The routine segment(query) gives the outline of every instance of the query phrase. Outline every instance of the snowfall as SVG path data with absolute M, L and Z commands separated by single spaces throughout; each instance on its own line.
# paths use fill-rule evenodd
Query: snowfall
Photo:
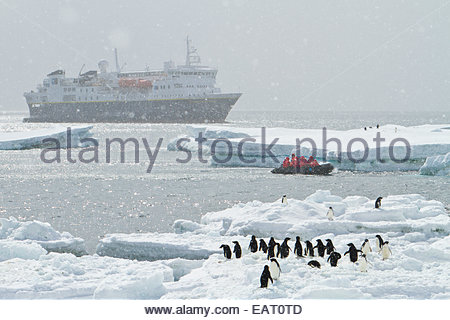
M 211 165 L 222 166 L 233 166 L 274 167 L 279 166 L 285 157 L 295 153 L 308 157 L 314 152 L 311 143 L 307 141 L 301 142 L 299 153 L 296 149 L 296 140 L 311 139 L 316 145 L 316 156 L 318 160 L 331 162 L 337 169 L 357 171 L 396 171 L 419 170 L 428 157 L 438 156 L 450 152 L 450 124 L 436 125 L 426 125 L 406 127 L 398 125 L 383 125 L 378 128 L 374 127 L 361 128 L 343 131 L 337 130 L 327 130 L 325 140 L 336 139 L 341 140 L 341 151 L 335 141 L 323 142 L 323 129 L 307 129 L 265 128 L 265 141 L 263 141 L 262 128 L 241 128 L 229 126 L 189 126 L 186 134 L 170 141 L 167 147 L 168 151 L 177 151 L 181 148 L 192 151 L 198 151 L 198 143 L 194 140 L 201 133 L 203 137 L 207 139 L 202 145 L 204 154 L 210 154 L 212 145 L 216 139 L 228 139 L 231 144 L 231 153 L 228 145 L 224 142 L 216 142 L 214 149 L 214 154 L 219 161 L 215 161 L 214 157 L 209 157 Z M 269 150 L 275 155 L 276 160 L 268 156 L 262 157 L 262 145 L 267 147 L 277 138 L 276 144 Z M 407 156 L 407 149 L 403 140 L 397 139 L 404 139 L 411 145 L 409 159 L 403 162 L 397 162 L 392 160 L 404 160 Z M 351 139 L 363 139 L 367 144 L 367 159 L 361 162 L 351 161 L 363 159 L 365 148 L 363 142 Z M 377 151 L 377 144 L 374 140 L 379 132 L 381 140 Z M 239 144 L 242 140 L 241 155 L 245 161 L 239 158 Z M 229 154 L 231 158 L 225 163 L 221 163 Z M 438 170 L 432 169 L 426 174 L 432 174 Z M 392 156 L 390 154 L 390 145 L 393 141 Z M 428 167 L 439 164 L 429 162 Z M 242 139 L 255 139 L 245 141 Z M 448 160 L 445 166 L 449 166 Z
M 61 148 L 66 148 L 68 144 L 68 140 L 67 127 L 59 126 L 55 126 L 50 128 L 18 132 L 0 132 L 0 150 L 20 150 L 36 148 L 55 147 L 54 140 L 44 141 L 46 139 L 55 139 L 58 141 Z M 72 147 L 80 147 L 88 145 L 80 140 L 93 136 L 90 130 L 93 126 L 83 127 L 79 127 L 71 127 L 71 132 L 70 141 Z
M 255 201 L 236 205 L 225 210 L 203 214 L 200 222 L 181 220 L 175 221 L 173 233 L 110 234 L 101 238 L 95 255 L 73 255 L 73 247 L 81 245 L 81 241 L 64 232 L 60 233 L 47 224 L 35 221 L 18 221 L 13 218 L 1 219 L 0 244 L 0 298 L 113 299 L 245 299 L 276 298 L 305 299 L 450 299 L 450 214 L 442 203 L 414 194 L 385 196 L 380 209 L 374 209 L 374 200 L 362 196 L 338 197 L 325 190 L 319 190 L 303 200 L 288 199 L 287 203 Z M 303 248 L 307 239 L 316 244 L 316 239 L 332 239 L 337 251 L 343 255 L 351 241 L 358 249 L 365 239 L 369 239 L 373 251 L 368 254 L 369 267 L 367 272 L 361 272 L 357 263 L 350 262 L 347 254 L 339 260 L 338 267 L 332 267 L 321 256 L 298 258 L 291 252 L 288 258 L 279 260 L 282 272 L 280 278 L 266 288 L 260 288 L 260 275 L 268 260 L 262 252 L 252 253 L 247 250 L 251 235 L 267 240 L 273 235 L 280 243 L 287 235 L 293 239 L 288 243 L 293 249 L 296 235 L 301 237 Z M 239 241 L 243 250 L 243 258 L 226 260 L 219 246 L 227 243 L 233 251 L 233 241 Z M 384 261 L 375 249 L 375 238 L 377 234 L 390 243 L 392 256 Z M 335 209 L 334 221 L 327 220 L 326 213 L 330 205 Z M 313 258 L 323 266 L 319 269 L 306 265 Z M 56 251 L 55 242 L 61 243 Z

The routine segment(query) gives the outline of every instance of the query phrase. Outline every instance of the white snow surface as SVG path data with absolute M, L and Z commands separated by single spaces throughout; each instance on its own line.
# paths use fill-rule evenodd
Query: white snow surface
M 67 148 L 67 127 L 59 126 L 55 126 L 47 129 L 34 130 L 19 132 L 0 132 L 0 150 L 19 150 L 36 148 L 55 147 L 54 142 L 43 142 L 44 139 L 50 138 L 58 140 L 61 148 Z M 81 139 L 91 137 L 90 129 L 92 129 L 91 125 L 86 127 L 71 127 L 71 147 L 78 147 L 87 146 L 88 144 L 80 142 Z
M 50 224 L 38 221 L 27 221 L 23 222 L 19 221 L 13 217 L 8 218 L 10 219 L 0 218 L 0 239 L 5 239 L 11 242 L 19 242 L 34 243 L 40 246 L 44 249 L 49 252 L 72 253 L 79 256 L 87 254 L 84 240 L 80 238 L 74 237 L 68 232 L 59 232 L 52 228 Z
M 44 241 L 55 237 L 55 231 L 47 225 L 38 232 L 33 228 L 6 228 L 2 222 L 0 246 L 0 298 L 16 298 L 33 299 L 37 298 L 156 299 L 258 299 L 263 298 L 316 299 L 450 299 L 450 217 L 442 203 L 414 194 L 385 196 L 380 209 L 373 209 L 375 200 L 360 196 L 342 198 L 324 190 L 319 190 L 303 200 L 288 198 L 288 204 L 281 204 L 281 199 L 273 202 L 254 201 L 217 212 L 206 213 L 199 222 L 179 220 L 174 223 L 174 233 L 120 234 L 107 235 L 101 240 L 97 249 L 100 254 L 118 256 L 112 257 L 95 255 L 78 257 L 65 253 L 47 253 L 32 238 Z M 286 235 L 291 237 L 289 244 L 293 250 L 296 235 L 301 236 L 303 248 L 307 239 L 315 245 L 317 239 L 331 239 L 342 256 L 337 267 L 331 267 L 325 258 L 319 256 L 298 258 L 291 253 L 287 259 L 278 259 L 281 267 L 281 277 L 266 289 L 259 288 L 259 279 L 267 259 L 262 252 L 252 253 L 247 249 L 252 234 L 267 241 L 272 235 L 280 244 Z M 358 266 L 343 255 L 351 241 L 359 249 L 365 238 L 369 240 L 373 251 L 368 254 L 368 272 L 360 272 Z M 221 244 L 228 244 L 233 251 L 233 241 L 240 241 L 243 257 L 226 260 L 219 248 Z M 384 261 L 375 249 L 375 236 L 378 234 L 389 243 L 393 255 Z M 326 217 L 329 205 L 334 208 L 335 220 L 330 222 Z M 312 258 L 321 264 L 321 269 L 314 269 L 306 265 Z
M 225 163 L 220 163 L 212 157 L 209 158 L 211 165 L 232 166 L 275 167 L 280 165 L 284 158 L 296 151 L 296 139 L 310 138 L 316 143 L 317 158 L 322 161 L 327 160 L 339 169 L 361 171 L 381 171 L 418 170 L 423 164 L 426 158 L 450 152 L 450 123 L 441 125 L 427 125 L 407 127 L 396 125 L 384 125 L 379 128 L 362 128 L 343 131 L 337 130 L 327 130 L 326 139 L 338 138 L 342 144 L 340 152 L 336 142 L 331 141 L 324 145 L 322 129 L 306 129 L 266 128 L 266 134 L 265 143 L 263 143 L 261 128 L 242 128 L 227 126 L 189 126 L 189 134 L 179 138 L 190 138 L 189 142 L 185 141 L 181 142 L 182 147 L 194 152 L 198 150 L 198 143 L 194 140 L 200 131 L 208 140 L 203 143 L 205 155 L 210 153 L 211 145 L 214 139 L 227 138 L 232 144 L 231 159 Z M 391 158 L 389 145 L 394 139 L 405 138 L 411 146 L 409 160 L 400 163 L 396 162 Z M 407 151 L 404 142 L 395 142 L 391 152 L 396 160 L 401 160 L 406 157 Z M 216 144 L 214 152 L 219 161 L 225 159 L 230 152 L 224 141 Z M 368 149 L 367 160 L 357 163 L 350 159 L 361 159 L 364 154 L 364 145 L 357 141 L 352 143 L 350 152 L 348 152 L 349 142 L 356 138 L 363 139 L 367 144 Z M 268 146 L 275 138 L 279 139 L 270 150 L 278 158 L 275 160 L 268 156 L 262 157 L 262 145 Z M 311 156 L 313 148 L 309 142 L 301 142 L 300 155 Z M 240 160 L 238 151 L 239 143 L 245 138 L 252 138 L 256 141 L 246 141 L 242 146 L 241 156 L 247 161 Z M 176 144 L 177 138 L 170 142 L 167 147 L 169 151 L 177 151 Z M 378 132 L 385 141 L 380 141 L 379 150 L 374 140 Z M 322 156 L 325 151 L 326 159 Z
M 423 166 L 420 168 L 419 173 L 423 175 L 450 176 L 450 151 L 448 154 L 428 157 L 427 158 Z

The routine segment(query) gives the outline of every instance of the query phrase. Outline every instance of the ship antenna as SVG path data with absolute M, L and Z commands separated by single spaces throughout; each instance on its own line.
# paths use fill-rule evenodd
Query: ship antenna
M 115 57 L 116 69 L 117 73 L 120 73 L 120 69 L 121 70 L 119 66 L 118 55 L 117 48 L 114 48 Z
M 190 66 L 190 55 L 189 40 L 189 36 L 187 36 L 186 41 L 186 66 Z
M 79 72 L 79 76 L 81 76 L 82 70 L 84 69 L 85 65 L 86 64 L 83 64 Z

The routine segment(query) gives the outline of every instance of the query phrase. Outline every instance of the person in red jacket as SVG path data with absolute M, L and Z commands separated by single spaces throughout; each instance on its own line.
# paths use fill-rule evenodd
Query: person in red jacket
M 300 167 L 307 165 L 308 165 L 308 163 L 305 157 L 303 156 L 301 156 L 300 159 Z
M 290 166 L 290 164 L 289 157 L 286 157 L 283 162 L 283 168 L 286 168 Z
M 291 166 L 292 165 L 294 167 L 298 167 L 299 165 L 298 157 L 295 156 L 295 154 L 292 154 Z
M 314 157 L 312 156 L 310 156 L 308 160 L 308 163 L 312 164 L 314 161 Z

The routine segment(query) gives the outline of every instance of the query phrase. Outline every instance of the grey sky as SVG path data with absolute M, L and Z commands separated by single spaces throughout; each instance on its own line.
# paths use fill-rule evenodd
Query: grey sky
M 118 47 L 121 64 L 127 63 L 126 70 L 144 69 L 147 65 L 153 69 L 161 68 L 164 61 L 172 59 L 179 64 L 184 63 L 186 34 L 191 37 L 204 63 L 219 68 L 218 85 L 224 91 L 242 91 L 244 94 L 236 106 L 236 110 L 363 110 L 368 109 L 393 110 L 450 110 L 450 4 L 448 0 L 400 1 L 324 1 L 202 0 L 178 1 L 163 0 L 131 1 L 102 1 L 0 0 L 0 104 L 3 109 L 27 111 L 22 93 L 36 87 L 46 74 L 62 67 L 68 76 L 75 76 L 85 62 L 87 69 L 96 69 L 98 60 L 105 58 L 113 65 L 113 48 Z

